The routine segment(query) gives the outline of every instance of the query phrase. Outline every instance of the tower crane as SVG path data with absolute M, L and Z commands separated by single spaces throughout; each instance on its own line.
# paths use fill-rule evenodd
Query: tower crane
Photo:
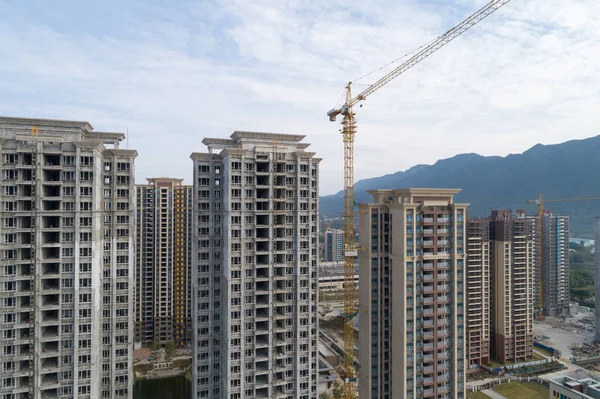
M 348 82 L 345 88 L 345 101 L 341 107 L 332 109 L 327 114 L 331 122 L 335 122 L 338 115 L 343 115 L 341 131 L 344 145 L 344 256 L 345 268 L 344 291 L 344 348 L 343 379 L 342 398 L 347 399 L 355 397 L 354 387 L 356 380 L 356 373 L 353 360 L 354 346 L 354 334 L 352 319 L 356 313 L 355 304 L 354 267 L 354 258 L 358 255 L 355 240 L 354 213 L 354 142 L 357 129 L 353 107 L 381 88 L 461 35 L 509 2 L 511 0 L 491 0 L 484 6 L 456 26 L 423 47 L 400 65 L 354 97 L 352 93 L 352 82 Z
M 538 270 L 536 270 L 538 277 L 539 286 L 538 295 L 538 313 L 537 317 L 539 321 L 544 319 L 543 310 L 543 281 L 542 277 L 543 257 L 543 226 L 544 204 L 549 203 L 579 201 L 600 200 L 600 197 L 567 198 L 563 199 L 553 199 L 545 200 L 540 193 L 537 198 L 533 200 L 527 200 L 527 204 L 535 204 L 537 208 L 538 245 L 537 251 L 538 261 Z

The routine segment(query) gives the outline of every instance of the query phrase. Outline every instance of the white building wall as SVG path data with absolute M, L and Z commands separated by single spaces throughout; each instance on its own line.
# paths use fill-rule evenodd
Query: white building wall
M 193 314 L 195 335 L 194 350 L 194 397 L 229 398 L 261 397 L 278 398 L 317 398 L 317 311 L 318 227 L 318 159 L 303 150 L 307 145 L 298 143 L 302 136 L 236 132 L 230 140 L 208 139 L 204 141 L 209 147 L 209 154 L 191 154 L 194 161 L 194 190 L 196 197 L 194 219 L 197 223 L 193 275 L 196 293 Z M 214 295 L 210 300 L 204 297 L 208 290 Z M 274 160 L 280 170 L 274 173 Z

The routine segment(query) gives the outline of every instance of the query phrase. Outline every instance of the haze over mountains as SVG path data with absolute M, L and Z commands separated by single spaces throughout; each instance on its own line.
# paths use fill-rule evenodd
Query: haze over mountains
M 459 188 L 463 190 L 456 198 L 456 202 L 466 202 L 470 204 L 469 211 L 472 216 L 487 216 L 492 209 L 526 209 L 528 213 L 535 214 L 536 206 L 526 204 L 527 199 L 535 199 L 539 193 L 546 199 L 578 198 L 585 197 L 600 197 L 600 135 L 586 139 L 570 141 L 555 145 L 544 145 L 538 144 L 521 154 L 512 154 L 505 157 L 492 156 L 487 157 L 476 154 L 462 154 L 446 159 L 441 160 L 432 165 L 417 165 L 405 171 L 358 181 L 355 185 L 356 202 L 367 202 L 372 199 L 365 190 L 414 187 L 419 188 Z M 571 236 L 593 238 L 593 218 L 600 215 L 600 200 L 591 200 L 546 204 L 546 208 L 571 217 Z M 321 215 L 325 217 L 337 217 L 343 213 L 343 190 L 333 195 L 321 197 L 320 202 Z

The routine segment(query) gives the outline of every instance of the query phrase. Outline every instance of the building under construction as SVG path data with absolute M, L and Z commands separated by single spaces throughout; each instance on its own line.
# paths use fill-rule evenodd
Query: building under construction
M 194 210 L 193 303 L 193 396 L 200 398 L 245 398 L 316 399 L 318 370 L 317 291 L 318 261 L 318 174 L 320 159 L 312 152 L 306 151 L 309 144 L 300 142 L 305 136 L 249 132 L 234 132 L 230 139 L 207 138 L 202 141 L 209 148 L 207 153 L 193 153 L 195 206 Z
M 191 275 L 192 235 L 193 185 L 182 185 L 182 179 L 168 178 L 148 178 L 148 184 L 136 186 L 137 208 L 136 284 L 135 297 L 135 344 L 149 344 L 156 342 L 163 344 L 173 340 L 178 348 L 191 344 Z
M 31 398 L 132 398 L 132 312 L 134 221 L 134 162 L 137 152 L 118 148 L 125 134 L 97 132 L 86 122 L 12 118 L 0 117 L 1 200 L 0 301 L 0 369 L 2 373 L 0 397 L 20 399 Z

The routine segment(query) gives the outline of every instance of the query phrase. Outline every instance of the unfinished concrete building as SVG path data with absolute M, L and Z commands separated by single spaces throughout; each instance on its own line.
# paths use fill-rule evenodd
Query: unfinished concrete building
M 359 358 L 360 362 L 359 383 L 359 397 L 366 399 L 441 398 L 465 398 L 465 284 L 466 238 L 465 221 L 467 205 L 454 203 L 454 196 L 461 190 L 451 189 L 409 189 L 371 191 L 373 203 L 359 205 L 360 269 L 359 329 L 360 333 Z
M 182 185 L 182 179 L 166 178 L 148 178 L 148 185 L 136 185 L 137 208 L 137 237 L 135 309 L 135 345 L 150 344 L 157 342 L 165 344 L 172 339 L 178 348 L 191 344 L 191 280 L 193 185 Z
M 3 379 L 0 388 L 0 398 L 132 398 L 132 361 L 131 344 L 133 335 L 132 312 L 134 222 L 133 179 L 135 151 L 119 149 L 119 142 L 124 139 L 123 133 L 107 133 L 94 131 L 89 123 L 81 122 L 0 117 L 1 200 L 0 305 L 0 367 Z
M 467 357 L 468 371 L 478 371 L 481 366 L 487 366 L 490 362 L 490 300 L 491 276 L 490 269 L 490 220 L 486 218 L 469 218 L 467 230 L 467 259 L 466 282 L 466 303 Z
M 533 359 L 533 328 L 534 306 L 533 272 L 535 265 L 535 255 L 533 239 L 533 233 L 536 227 L 535 220 L 530 218 L 515 217 L 508 211 L 493 211 L 490 220 L 491 264 L 492 278 L 491 299 L 492 321 L 491 325 L 492 343 L 492 354 L 495 359 L 502 362 L 512 362 Z
M 317 399 L 318 351 L 317 301 L 318 257 L 318 170 L 320 159 L 305 149 L 310 145 L 300 142 L 305 136 L 235 131 L 229 139 L 204 139 L 203 143 L 208 147 L 208 153 L 193 153 L 195 207 L 194 211 L 193 302 L 193 394 L 195 398 L 270 398 Z

